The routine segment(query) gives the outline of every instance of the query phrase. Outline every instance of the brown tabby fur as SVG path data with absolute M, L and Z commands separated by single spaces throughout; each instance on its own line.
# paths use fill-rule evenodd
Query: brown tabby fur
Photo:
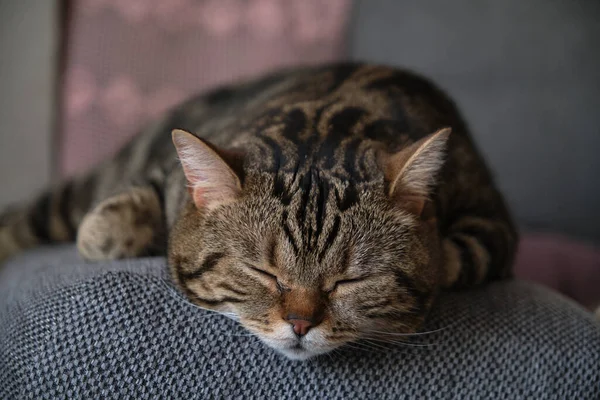
M 284 71 L 249 83 L 222 88 L 183 104 L 134 139 L 117 156 L 88 175 L 69 182 L 42 197 L 25 209 L 8 211 L 0 222 L 0 259 L 42 242 L 77 240 L 80 251 L 87 259 L 107 259 L 164 253 L 168 246 L 168 261 L 173 280 L 190 301 L 202 307 L 230 313 L 267 344 L 292 358 L 305 359 L 361 338 L 384 338 L 390 333 L 411 333 L 418 329 L 440 289 L 466 287 L 509 276 L 518 237 L 506 207 L 454 104 L 430 82 L 407 71 L 353 63 Z M 183 170 L 171 141 L 171 129 L 186 129 L 209 143 L 182 132 L 173 133 Z

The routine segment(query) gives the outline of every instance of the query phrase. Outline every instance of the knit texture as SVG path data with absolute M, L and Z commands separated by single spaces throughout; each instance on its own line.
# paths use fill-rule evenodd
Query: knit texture
M 289 361 L 266 347 L 232 320 L 187 304 L 166 281 L 164 259 L 143 259 L 109 263 L 87 264 L 77 260 L 73 248 L 38 249 L 9 262 L 0 272 L 0 399 L 110 398 L 118 399 L 193 398 L 297 398 L 492 399 L 600 399 L 600 325 L 583 309 L 562 297 L 540 287 L 522 282 L 497 283 L 472 292 L 444 294 L 424 330 L 438 330 L 431 334 L 401 339 L 408 344 L 360 343 L 308 362 Z

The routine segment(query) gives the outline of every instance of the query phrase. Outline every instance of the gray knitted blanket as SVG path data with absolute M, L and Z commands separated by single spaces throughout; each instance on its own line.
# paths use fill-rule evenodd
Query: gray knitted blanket
M 159 258 L 131 260 L 111 263 L 87 264 L 78 260 L 73 247 L 37 249 L 19 257 L 0 269 L 0 399 L 110 398 L 119 399 L 233 398 L 424 399 L 600 399 L 600 326 L 589 313 L 565 298 L 538 286 L 518 281 L 498 283 L 470 292 L 445 294 L 434 310 L 426 330 L 434 333 L 402 339 L 407 343 L 386 344 L 371 342 L 360 343 L 308 362 L 289 361 L 267 348 L 233 321 L 184 303 L 166 282 L 164 260 Z

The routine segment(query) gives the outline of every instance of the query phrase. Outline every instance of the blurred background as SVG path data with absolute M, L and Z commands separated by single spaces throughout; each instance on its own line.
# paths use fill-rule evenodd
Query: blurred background
M 518 276 L 547 284 L 591 307 L 600 300 L 600 134 L 600 2 L 593 0 L 467 0 L 414 2 L 391 0 L 0 0 L 0 207 L 28 199 L 53 182 L 84 171 L 111 154 L 149 120 L 194 93 L 230 81 L 263 73 L 278 67 L 348 59 L 372 61 L 412 68 L 432 78 L 456 100 L 491 166 L 524 233 L 516 269 Z

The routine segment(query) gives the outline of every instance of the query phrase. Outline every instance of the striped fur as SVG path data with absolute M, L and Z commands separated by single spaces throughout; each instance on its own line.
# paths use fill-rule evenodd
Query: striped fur
M 444 288 L 463 288 L 509 276 L 518 236 L 506 207 L 453 102 L 429 81 L 406 71 L 372 65 L 342 64 L 285 71 L 254 81 L 222 88 L 186 102 L 146 129 L 117 155 L 89 174 L 45 194 L 29 206 L 7 212 L 0 221 L 0 259 L 40 243 L 78 240 L 81 253 L 91 259 L 128 257 L 167 251 L 172 278 L 189 300 L 202 307 L 235 314 L 244 326 L 287 357 L 305 359 L 361 338 L 386 339 L 389 334 L 410 333 L 419 328 L 438 292 Z M 192 132 L 203 141 L 179 133 L 179 156 L 170 139 L 173 128 Z

